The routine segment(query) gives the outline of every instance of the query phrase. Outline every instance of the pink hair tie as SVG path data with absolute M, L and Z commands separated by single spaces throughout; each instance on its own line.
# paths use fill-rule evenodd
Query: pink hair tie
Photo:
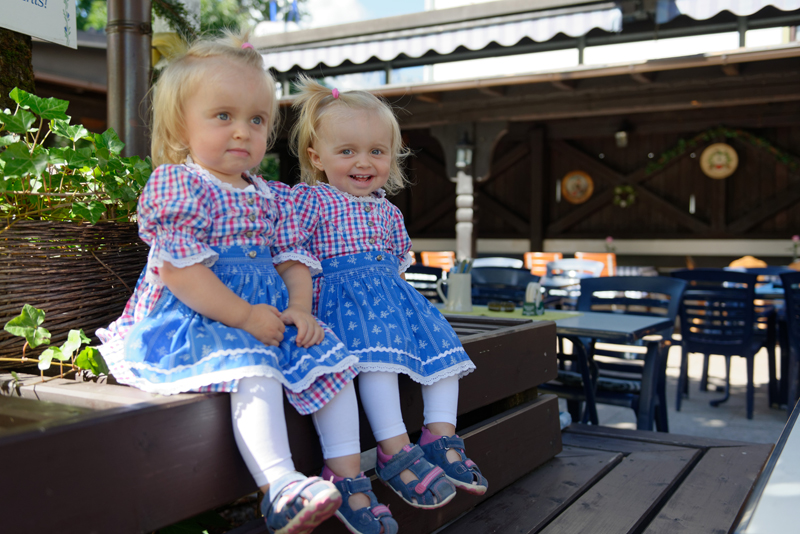
M 241 49 L 254 49 L 254 47 L 251 43 L 247 42 L 243 42 L 241 46 Z
M 338 99 L 340 95 L 340 94 L 338 90 L 339 89 L 333 88 L 332 93 L 332 95 L 334 99 Z

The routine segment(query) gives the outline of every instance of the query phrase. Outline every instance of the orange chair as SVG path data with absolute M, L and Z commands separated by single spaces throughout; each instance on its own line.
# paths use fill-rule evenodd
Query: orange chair
M 524 267 L 530 270 L 532 274 L 542 277 L 546 277 L 547 263 L 549 262 L 563 259 L 563 254 L 559 252 L 528 252 L 524 254 Z
M 607 252 L 600 253 L 582 252 L 575 252 L 573 257 L 580 259 L 588 259 L 603 262 L 605 267 L 600 276 L 616 276 L 616 253 Z
M 455 252 L 451 251 L 422 251 L 420 254 L 423 266 L 440 268 L 445 271 L 449 271 L 454 266 L 456 257 L 455 256 Z

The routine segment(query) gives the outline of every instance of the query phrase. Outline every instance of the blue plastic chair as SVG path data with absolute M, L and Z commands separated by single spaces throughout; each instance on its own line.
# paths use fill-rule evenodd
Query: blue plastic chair
M 662 339 L 644 342 L 647 349 L 646 354 L 637 354 L 638 359 L 630 360 L 631 351 L 623 348 L 616 350 L 600 350 L 591 345 L 591 339 L 583 340 L 588 354 L 595 356 L 611 356 L 620 359 L 616 362 L 601 362 L 590 359 L 592 380 L 596 388 L 596 402 L 629 407 L 637 413 L 637 429 L 651 430 L 654 423 L 657 430 L 668 433 L 666 389 L 666 366 L 673 326 L 660 333 Z M 576 306 L 579 311 L 585 311 L 668 317 L 674 326 L 686 282 L 668 277 L 616 277 L 588 278 L 581 280 L 581 293 Z M 567 399 L 568 407 L 575 420 L 580 420 L 580 402 L 586 398 L 584 381 L 580 373 L 567 369 L 564 364 L 559 371 L 559 379 L 539 387 Z M 561 364 L 567 359 L 567 355 L 559 354 Z
M 785 303 L 785 318 L 788 341 L 786 349 L 789 355 L 789 363 L 787 371 L 787 415 L 790 415 L 799 396 L 800 386 L 798 382 L 800 378 L 800 272 L 791 271 L 780 274 L 784 291 Z
M 524 301 L 526 288 L 530 282 L 539 282 L 540 278 L 524 268 L 500 267 L 474 267 L 470 270 L 472 281 L 472 303 L 480 305 L 496 300 L 513 302 L 520 307 Z
M 672 272 L 672 276 L 687 281 L 679 313 L 682 342 L 682 354 L 675 409 L 680 410 L 683 393 L 688 390 L 688 353 L 700 353 L 706 356 L 703 375 L 707 375 L 708 358 L 711 354 L 726 356 L 725 396 L 709 402 L 716 407 L 730 398 L 730 360 L 732 356 L 746 357 L 747 377 L 747 417 L 752 420 L 754 389 L 753 376 L 755 355 L 761 347 L 766 345 L 766 338 L 755 332 L 756 316 L 754 303 L 757 275 L 753 274 L 721 269 L 686 269 Z
M 438 302 L 440 301 L 436 288 L 438 280 L 442 278 L 443 272 L 441 268 L 424 266 L 420 264 L 415 264 L 408 267 L 405 273 L 405 280 L 416 289 L 431 302 Z

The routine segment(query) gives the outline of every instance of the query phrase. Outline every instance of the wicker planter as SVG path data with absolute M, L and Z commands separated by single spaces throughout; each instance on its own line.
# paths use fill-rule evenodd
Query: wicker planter
M 100 223 L 96 225 L 37 221 L 20 221 L 0 234 L 0 320 L 3 324 L 19 314 L 25 303 L 43 310 L 47 314 L 44 325 L 52 334 L 51 345 L 59 345 L 64 342 L 70 329 L 81 329 L 97 343 L 94 333 L 97 328 L 106 326 L 121 313 L 146 263 L 148 248 L 138 237 L 138 229 L 135 223 Z M 25 340 L 0 330 L 0 357 L 20 357 Z M 43 350 L 45 346 L 27 353 L 34 356 Z

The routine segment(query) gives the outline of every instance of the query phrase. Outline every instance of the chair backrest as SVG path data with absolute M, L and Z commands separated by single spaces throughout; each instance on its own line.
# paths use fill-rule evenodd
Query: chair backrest
M 507 267 L 474 267 L 470 270 L 472 281 L 472 304 L 486 304 L 490 301 L 495 300 L 512 301 L 519 305 L 524 301 L 526 288 L 530 282 L 539 282 L 539 277 L 530 273 L 527 269 Z
M 423 266 L 434 267 L 438 267 L 446 271 L 448 271 L 454 266 L 456 257 L 454 251 L 421 251 L 420 255 Z
M 680 306 L 682 295 L 687 284 L 684 280 L 660 276 L 627 276 L 623 277 L 608 277 L 588 278 L 581 280 L 581 288 L 576 310 L 585 311 L 668 317 L 674 325 Z M 671 336 L 673 328 L 661 334 Z
M 505 257 L 486 257 L 474 259 L 472 266 L 473 268 L 478 267 L 509 267 L 518 269 L 523 268 L 523 260 Z
M 784 291 L 785 305 L 785 316 L 788 329 L 790 343 L 794 350 L 800 355 L 800 272 L 791 271 L 780 274 Z M 790 380 L 795 379 L 790 376 Z M 789 402 L 793 402 L 792 398 Z
M 413 264 L 407 268 L 404 274 L 406 281 L 430 301 L 436 302 L 440 301 L 436 288 L 438 280 L 442 278 L 443 272 L 441 268 L 435 267 L 428 267 L 418 264 Z
M 546 275 L 546 266 L 548 262 L 559 260 L 563 258 L 563 254 L 560 252 L 526 252 L 523 257 L 524 265 L 525 268 L 530 270 L 532 274 L 542 277 Z
M 550 278 L 554 277 L 573 278 L 577 279 L 581 278 L 598 277 L 606 266 L 601 262 L 593 260 L 570 258 L 566 258 L 546 263 L 546 277 Z
M 611 252 L 575 252 L 574 257 L 578 259 L 585 259 L 599 261 L 603 263 L 605 267 L 599 276 L 616 276 L 616 254 Z
M 754 331 L 755 312 L 754 308 L 755 288 L 758 275 L 720 269 L 683 269 L 670 273 L 673 277 L 687 281 L 679 312 L 682 341 L 688 352 L 699 352 L 705 354 L 734 355 L 746 355 L 751 348 Z
M 755 267 L 751 268 L 741 267 L 725 267 L 726 270 L 736 271 L 749 273 L 757 275 L 757 287 L 766 284 L 771 284 L 777 286 L 781 286 L 781 280 L 780 275 L 784 273 L 791 273 L 795 271 L 787 266 L 769 266 L 765 267 Z

